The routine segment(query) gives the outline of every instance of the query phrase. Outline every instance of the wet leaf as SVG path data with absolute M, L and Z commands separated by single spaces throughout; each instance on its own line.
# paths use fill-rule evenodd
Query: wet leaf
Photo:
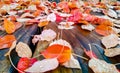
M 25 57 L 30 58 L 32 56 L 32 52 L 28 45 L 26 43 L 20 42 L 16 45 L 16 52 L 17 52 L 19 57 Z
M 53 70 L 58 67 L 59 63 L 57 59 L 55 58 L 51 58 L 53 59 L 43 59 L 45 60 L 35 62 L 32 66 L 25 70 L 25 72 L 30 72 L 35 73 L 33 72 L 38 72 L 42 73 L 48 71 Z

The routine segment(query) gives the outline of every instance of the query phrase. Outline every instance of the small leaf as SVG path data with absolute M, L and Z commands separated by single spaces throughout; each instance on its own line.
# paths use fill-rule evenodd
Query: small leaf
M 91 31 L 95 29 L 95 27 L 93 25 L 89 24 L 87 25 L 81 25 L 81 28 L 87 30 Z
M 40 27 L 41 27 L 45 26 L 49 24 L 49 21 L 47 20 L 42 20 L 44 21 L 40 21 L 38 25 Z
M 40 35 L 40 39 L 43 41 L 51 41 L 56 38 L 56 32 L 50 29 L 46 29 L 45 31 L 44 29 Z M 52 35 L 51 36 L 51 34 L 52 34 Z
M 53 70 L 58 67 L 59 63 L 57 59 L 55 58 L 51 59 L 43 59 L 45 60 L 35 62 L 32 66 L 25 70 L 25 72 L 33 72 L 31 73 L 35 72 L 39 72 L 42 73 L 48 71 Z
M 116 34 L 113 34 L 106 36 L 101 39 L 102 44 L 107 48 L 115 47 L 119 42 L 118 39 L 119 38 Z
M 80 65 L 77 59 L 75 59 L 71 54 L 71 56 L 70 60 L 62 64 L 64 66 L 68 68 L 76 68 L 81 69 Z
M 85 54 L 91 58 L 97 58 L 97 57 L 94 52 L 90 51 L 87 51 L 85 48 L 84 50 Z
M 28 45 L 22 42 L 19 42 L 16 46 L 16 52 L 18 53 L 19 57 L 25 57 L 30 58 L 32 56 L 32 52 Z

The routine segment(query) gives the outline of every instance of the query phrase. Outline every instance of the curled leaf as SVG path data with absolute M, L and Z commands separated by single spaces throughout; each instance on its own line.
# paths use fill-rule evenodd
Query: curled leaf
M 15 42 L 16 39 L 14 35 L 7 35 L 1 38 L 0 39 L 0 49 L 8 48 L 11 47 L 11 46 L 14 40 Z
M 35 62 L 32 66 L 25 70 L 25 72 L 32 72 L 33 73 L 38 72 L 42 73 L 48 71 L 53 70 L 58 67 L 59 63 L 57 59 L 55 58 L 51 58 L 53 59 L 43 59 L 45 60 Z
M 16 46 L 16 52 L 18 53 L 19 57 L 25 57 L 30 58 L 32 56 L 32 52 L 28 45 L 22 42 L 19 42 Z

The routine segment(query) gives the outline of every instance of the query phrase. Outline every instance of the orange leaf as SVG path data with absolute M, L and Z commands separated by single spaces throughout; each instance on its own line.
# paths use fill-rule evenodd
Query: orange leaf
M 14 40 L 15 42 L 16 39 L 14 35 L 7 35 L 1 38 L 0 39 L 0 49 L 7 48 L 11 47 L 11 46 Z
M 71 53 L 71 49 L 69 47 L 57 44 L 49 46 L 45 51 L 42 52 L 42 53 L 45 58 L 57 58 L 59 62 L 59 63 L 63 63 L 69 60 L 70 60 Z
M 98 25 L 100 26 L 97 26 L 95 30 L 96 32 L 97 33 L 101 35 L 106 36 L 112 33 L 113 32 L 112 28 L 109 27 L 111 26 L 102 25 Z
M 15 27 L 14 23 L 10 21 L 5 18 L 4 21 L 4 27 L 6 32 L 10 34 L 14 32 L 15 32 Z
M 39 14 L 40 16 L 41 11 L 42 10 L 38 10 L 33 13 L 33 14 L 36 18 Z
M 49 24 L 49 21 L 45 20 L 46 21 L 42 21 L 37 25 L 40 27 L 41 27 L 45 26 Z

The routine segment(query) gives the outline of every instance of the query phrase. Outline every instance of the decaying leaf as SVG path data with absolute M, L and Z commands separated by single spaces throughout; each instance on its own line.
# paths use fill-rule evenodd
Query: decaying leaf
M 107 49 L 103 50 L 106 52 L 104 54 L 108 57 L 113 57 L 119 55 L 120 55 L 120 48 L 110 48 L 112 49 Z
M 16 45 L 16 52 L 17 52 L 19 57 L 25 57 L 30 58 L 32 56 L 32 52 L 28 45 L 26 43 L 20 42 Z
M 115 34 L 111 34 L 107 36 L 106 36 L 101 39 L 102 44 L 107 48 L 115 47 L 119 42 L 118 39 L 119 37 Z
M 97 58 L 92 58 L 89 62 L 89 67 L 96 73 L 119 73 L 119 72 L 115 66 L 116 65 L 110 64 L 108 63 L 103 60 L 95 59 Z
M 71 56 L 70 60 L 62 64 L 64 66 L 68 68 L 76 68 L 81 69 L 80 65 L 77 59 L 75 59 L 71 54 Z
M 0 49 L 8 48 L 11 47 L 11 46 L 14 40 L 15 42 L 16 39 L 14 35 L 7 35 L 1 38 L 0 39 Z
M 58 67 L 59 63 L 57 59 L 55 58 L 51 58 L 53 59 L 43 59 L 45 60 L 35 62 L 32 66 L 25 70 L 25 72 L 29 72 L 36 73 L 36 72 L 41 73 L 48 71 L 53 70 Z
M 15 32 L 15 24 L 14 23 L 10 21 L 5 18 L 4 21 L 4 28 L 6 32 L 10 34 L 14 32 Z
M 95 29 L 95 27 L 93 25 L 89 24 L 87 25 L 81 25 L 81 28 L 84 29 L 91 31 Z

